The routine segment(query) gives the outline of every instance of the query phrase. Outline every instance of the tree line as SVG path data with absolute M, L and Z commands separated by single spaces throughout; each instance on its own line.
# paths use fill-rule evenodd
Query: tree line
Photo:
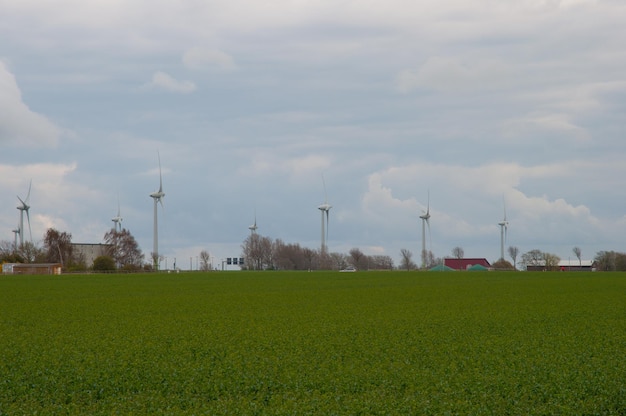
M 105 252 L 94 260 L 92 264 L 87 264 L 84 253 L 80 252 L 72 242 L 72 237 L 71 233 L 60 231 L 50 227 L 45 233 L 41 245 L 35 244 L 29 241 L 19 245 L 8 241 L 0 241 L 0 262 L 5 263 L 60 263 L 64 272 L 93 270 L 100 271 L 116 270 L 133 271 L 144 269 L 149 266 L 144 263 L 144 255 L 133 235 L 126 228 L 119 231 L 112 229 L 103 236 Z
M 348 254 L 334 252 L 328 253 L 301 246 L 297 243 L 286 243 L 280 239 L 273 239 L 253 232 L 244 241 L 242 245 L 242 251 L 245 262 L 244 268 L 248 270 L 343 270 L 350 266 L 360 270 L 390 270 L 394 268 L 394 263 L 392 257 L 385 255 L 366 255 L 358 248 L 352 248 Z

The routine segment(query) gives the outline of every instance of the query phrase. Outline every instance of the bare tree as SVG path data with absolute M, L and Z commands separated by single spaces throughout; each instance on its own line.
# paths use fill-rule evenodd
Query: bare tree
M 45 233 L 43 242 L 46 260 L 48 262 L 58 262 L 64 267 L 72 266 L 73 261 L 73 248 L 71 240 L 72 234 L 65 232 L 60 232 L 53 228 L 49 228 Z
M 200 261 L 200 270 L 203 271 L 209 271 L 210 269 L 210 255 L 208 251 L 204 250 L 203 249 L 200 253 L 199 257 Z
M 24 241 L 24 243 L 17 248 L 16 254 L 24 263 L 28 263 L 45 262 L 45 251 L 33 243 L 29 241 Z
M 515 270 L 516 268 L 516 260 L 519 253 L 519 251 L 518 247 L 513 246 L 509 246 L 508 249 L 508 253 L 510 257 L 511 257 L 513 261 L 513 266 Z
M 358 269 L 366 269 L 367 267 L 367 257 L 360 249 L 356 248 L 352 248 L 349 252 L 350 258 L 351 256 L 351 261 L 352 265 Z
M 401 262 L 400 267 L 408 271 L 409 271 L 418 267 L 416 265 L 412 260 L 413 253 L 410 250 L 402 248 L 400 253 L 401 255 Z
M 333 265 L 333 268 L 339 270 L 345 269 L 348 265 L 348 260 L 346 255 L 342 253 L 330 253 L 330 255 L 329 255 Z
M 545 264 L 546 269 L 549 270 L 556 270 L 558 267 L 558 263 L 560 262 L 560 258 L 558 256 L 551 253 L 544 253 L 543 257 Z
M 119 231 L 112 229 L 104 235 L 104 239 L 105 243 L 110 245 L 109 254 L 114 260 L 118 268 L 134 270 L 141 268 L 144 259 L 144 255 L 134 237 L 127 228 Z
M 457 259 L 462 259 L 464 256 L 464 251 L 462 247 L 456 246 L 458 247 L 453 248 L 452 253 L 454 258 L 455 257 Z
M 254 270 L 262 270 L 268 268 L 274 268 L 274 244 L 270 238 L 261 236 L 260 234 L 254 233 L 247 237 L 242 246 L 243 257 L 246 259 L 247 268 Z
M 573 252 L 578 259 L 579 261 L 579 268 L 582 268 L 582 262 L 581 260 L 582 252 L 580 248 L 576 246 L 576 247 L 573 248 Z
M 527 267 L 530 266 L 538 266 L 543 265 L 543 259 L 544 261 L 543 255 L 544 253 L 539 250 L 535 249 L 523 254 L 522 255 L 522 264 Z
M 531 266 L 541 266 L 545 270 L 555 270 L 558 266 L 560 259 L 559 257 L 553 254 L 549 253 L 545 253 L 539 250 L 535 249 L 523 254 L 522 257 L 522 262 L 526 267 Z
M 368 256 L 369 260 L 369 270 L 375 269 L 380 270 L 390 270 L 394 268 L 393 260 L 390 256 L 384 255 L 372 255 Z
M 431 268 L 439 264 L 443 264 L 443 260 L 440 258 L 436 258 L 433 252 L 429 250 L 429 251 L 426 252 L 425 267 L 427 268 Z

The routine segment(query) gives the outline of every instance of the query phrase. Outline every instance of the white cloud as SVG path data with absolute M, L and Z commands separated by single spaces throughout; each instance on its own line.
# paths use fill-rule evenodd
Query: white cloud
M 523 137 L 534 136 L 541 133 L 554 136 L 555 133 L 563 135 L 578 142 L 586 142 L 591 138 L 590 133 L 583 128 L 574 124 L 571 120 L 571 117 L 566 114 L 539 114 L 506 121 L 503 126 L 504 135 L 512 137 Z
M 183 54 L 182 61 L 186 68 L 197 70 L 210 69 L 218 69 L 224 71 L 231 71 L 237 69 L 235 62 L 233 57 L 220 50 L 197 47 L 192 47 Z
M 397 75 L 396 84 L 398 90 L 405 93 L 417 88 L 433 89 L 448 92 L 462 92 L 486 89 L 490 90 L 509 86 L 512 71 L 505 63 L 495 60 L 484 60 L 478 59 L 465 62 L 456 58 L 435 56 L 430 58 L 416 70 L 404 69 Z
M 8 69 L 4 63 L 0 60 L 0 140 L 24 146 L 32 147 L 39 146 L 50 147 L 55 146 L 58 142 L 61 130 L 46 117 L 33 111 L 23 102 L 21 93 L 14 76 Z
M 180 81 L 174 78 L 170 75 L 162 71 L 158 71 L 153 74 L 151 82 L 148 85 L 148 87 L 152 88 L 165 90 L 171 92 L 185 94 L 191 93 L 196 90 L 196 86 L 193 82 L 189 81 Z

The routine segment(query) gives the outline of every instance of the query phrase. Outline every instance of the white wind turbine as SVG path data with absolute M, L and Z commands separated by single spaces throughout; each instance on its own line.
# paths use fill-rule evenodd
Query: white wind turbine
M 114 223 L 114 228 L 116 232 L 121 232 L 122 230 L 122 222 L 123 218 L 121 217 L 120 210 L 119 197 L 118 199 L 118 209 L 117 214 L 116 216 L 112 218 L 112 220 Z
M 504 213 L 503 220 L 497 224 L 500 226 L 501 242 L 500 246 L 501 250 L 501 255 L 500 259 L 504 261 L 504 247 L 507 236 L 508 227 L 508 223 L 506 215 L 506 207 L 504 199 L 503 200 L 503 205 Z
M 254 220 L 254 224 L 249 226 L 248 228 L 251 232 L 251 234 L 256 234 L 256 230 L 258 229 L 256 218 L 256 214 L 255 212 Z
M 17 208 L 20 212 L 20 218 L 19 229 L 18 227 L 19 232 L 20 246 L 24 245 L 24 211 L 26 213 L 29 229 L 31 243 L 32 241 L 32 232 L 30 222 L 29 211 L 30 207 L 29 202 L 32 184 L 32 179 L 29 185 L 28 193 L 25 199 L 23 201 L 18 195 L 17 197 L 21 204 Z
M 428 226 L 429 236 L 430 234 L 430 225 L 429 220 L 431 216 L 429 210 L 429 194 L 428 192 L 427 209 L 420 217 L 422 221 L 422 268 L 426 268 L 426 260 L 427 256 L 426 243 L 426 226 Z
M 14 250 L 17 250 L 18 246 L 17 244 L 18 240 L 18 237 L 20 233 L 20 228 L 19 223 L 17 227 L 17 228 L 11 231 L 14 233 Z
M 150 194 L 150 196 L 154 201 L 154 209 L 153 238 L 153 266 L 155 270 L 159 270 L 158 240 L 158 230 L 157 207 L 157 203 L 160 203 L 163 209 L 163 197 L 166 195 L 163 191 L 162 182 L 162 178 L 160 158 L 160 154 L 158 152 L 159 166 L 159 173 L 160 181 L 159 190 Z
M 323 204 L 319 205 L 318 208 L 321 212 L 321 254 L 323 255 L 326 253 L 327 247 L 328 225 L 329 221 L 329 212 L 332 207 L 327 201 L 327 196 L 324 178 L 322 175 L 325 196 L 325 200 Z

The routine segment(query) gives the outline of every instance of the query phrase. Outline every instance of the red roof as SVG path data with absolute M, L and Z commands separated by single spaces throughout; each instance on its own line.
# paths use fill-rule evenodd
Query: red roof
M 484 258 L 463 258 L 459 259 L 455 258 L 444 258 L 444 265 L 457 270 L 466 270 L 470 267 L 477 264 L 488 268 L 491 267 L 490 263 Z

